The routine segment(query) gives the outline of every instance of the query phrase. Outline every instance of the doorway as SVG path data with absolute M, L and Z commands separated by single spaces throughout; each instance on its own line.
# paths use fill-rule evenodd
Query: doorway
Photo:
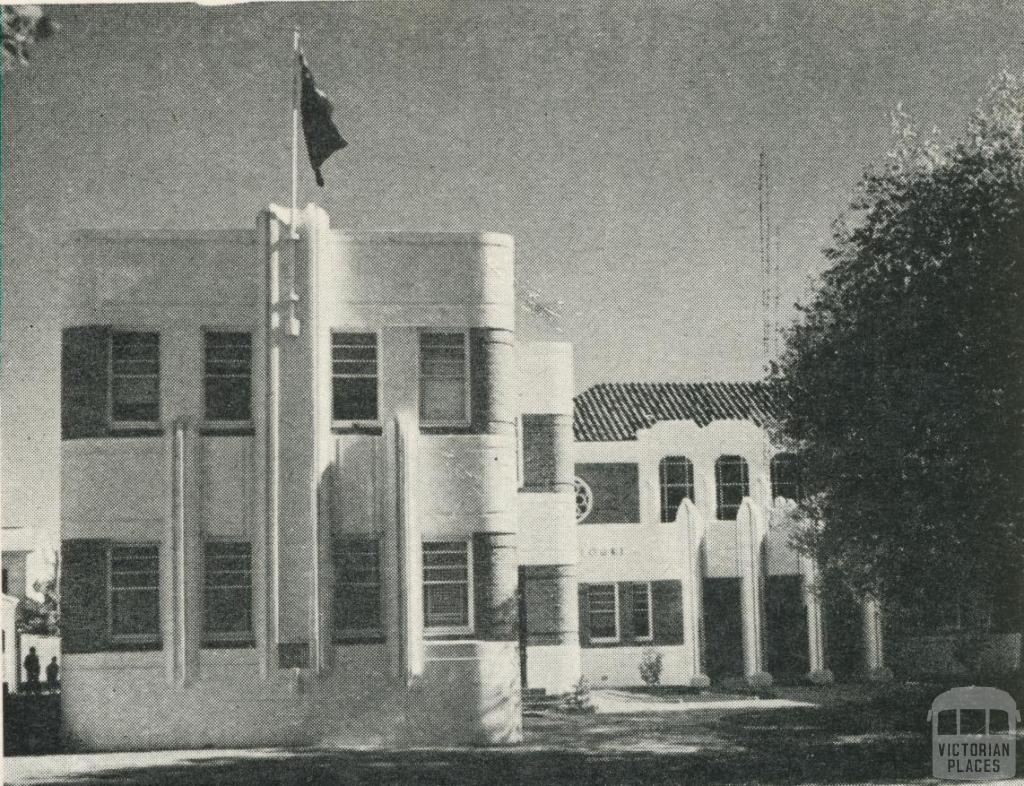
M 704 629 L 706 668 L 708 676 L 715 681 L 743 675 L 743 653 L 740 578 L 705 578 L 703 582 Z
M 803 578 L 797 574 L 766 577 L 765 607 L 766 651 L 768 671 L 778 680 L 785 682 L 800 681 L 809 671 L 807 613 L 803 595 Z

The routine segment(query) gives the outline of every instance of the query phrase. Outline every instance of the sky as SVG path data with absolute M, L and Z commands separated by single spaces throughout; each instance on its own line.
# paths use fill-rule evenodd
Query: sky
M 956 137 L 988 80 L 1002 69 L 1024 73 L 1024 0 L 784 0 L 676 2 L 504 2 L 73 6 L 51 7 L 61 32 L 36 48 L 31 65 L 3 75 L 2 89 L 2 317 L 0 387 L 4 523 L 54 527 L 57 515 L 59 318 L 51 296 L 56 247 L 78 228 L 158 229 L 253 226 L 258 209 L 288 201 L 292 27 L 299 24 L 309 63 L 350 146 L 324 165 L 325 189 L 302 167 L 299 197 L 326 207 L 334 226 L 348 229 L 492 230 L 515 236 L 517 280 L 562 312 L 556 324 L 521 310 L 521 337 L 572 341 L 578 390 L 600 381 L 756 379 L 764 365 L 761 267 L 758 260 L 758 158 L 765 151 L 770 178 L 781 325 L 788 323 L 826 263 L 821 252 L 865 168 L 882 161 L 892 142 L 889 113 L 898 103 L 925 127 Z

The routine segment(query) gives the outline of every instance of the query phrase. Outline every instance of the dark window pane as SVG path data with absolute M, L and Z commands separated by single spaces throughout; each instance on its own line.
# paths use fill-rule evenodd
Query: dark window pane
M 716 461 L 717 518 L 721 520 L 735 520 L 743 498 L 749 495 L 749 482 L 748 465 L 743 458 L 736 456 L 722 456 Z
M 615 591 L 615 585 L 593 585 L 588 588 L 589 623 L 590 637 L 596 639 L 613 639 L 617 637 L 617 629 L 616 622 L 617 612 Z
M 667 457 L 660 463 L 661 505 L 661 521 L 666 522 L 674 521 L 680 505 L 684 499 L 694 500 L 693 465 L 686 457 Z
M 650 622 L 649 584 L 644 584 L 633 585 L 633 633 L 636 638 L 646 638 L 651 635 Z
M 207 634 L 240 636 L 251 633 L 252 580 L 251 565 L 251 544 L 243 541 L 208 541 L 205 545 L 205 583 L 206 630 Z
M 212 378 L 208 377 L 206 381 L 206 416 L 208 420 L 235 420 L 242 421 L 251 419 L 251 380 L 247 378 Z
M 112 590 L 111 602 L 112 622 L 112 632 L 114 636 L 159 636 L 159 593 L 157 589 L 147 590 L 134 589 L 128 590 Z
M 1003 710 L 993 709 L 989 711 L 989 734 L 1002 734 L 1009 732 L 1009 717 L 1007 711 Z
M 213 421 L 245 421 L 251 419 L 251 372 L 252 358 L 251 337 L 249 333 L 229 332 L 210 332 L 205 334 L 205 395 L 206 419 Z
M 159 637 L 159 547 L 155 545 L 112 546 L 110 554 L 111 575 L 110 594 L 111 632 L 113 636 L 155 638 Z
M 960 712 L 960 735 L 984 735 L 986 732 L 986 711 L 983 709 L 962 709 Z
M 364 420 L 374 421 L 378 419 L 378 379 L 376 334 L 336 333 L 332 337 L 333 402 L 332 416 L 335 421 Z
M 468 587 L 464 584 L 435 584 L 425 586 L 425 625 L 429 627 L 464 626 L 468 624 Z
M 131 421 L 156 422 L 159 418 L 159 334 L 147 332 L 114 332 L 111 336 L 111 413 L 113 420 L 122 422 Z
M 345 538 L 336 542 L 334 546 L 335 578 L 335 624 L 339 631 L 375 631 L 381 628 L 381 599 L 379 557 L 379 541 L 370 539 Z
M 426 627 L 461 627 L 469 624 L 469 552 L 466 542 L 429 542 L 423 544 L 424 586 L 424 622 Z
M 376 420 L 378 416 L 377 389 L 377 377 L 367 378 L 344 378 L 335 376 L 334 383 L 333 420 Z
M 937 732 L 940 735 L 957 735 L 957 711 L 952 709 L 950 710 L 943 710 L 938 713 Z
M 420 417 L 425 422 L 460 422 L 466 419 L 466 371 L 465 336 L 460 333 L 447 334 L 433 333 L 423 333 L 420 337 Z

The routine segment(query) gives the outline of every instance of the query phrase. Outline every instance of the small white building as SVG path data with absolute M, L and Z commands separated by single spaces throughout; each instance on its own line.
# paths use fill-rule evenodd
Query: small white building
M 790 546 L 799 480 L 792 457 L 775 452 L 764 427 L 772 412 L 772 401 L 762 384 L 742 383 L 598 384 L 575 398 L 575 448 L 583 674 L 594 684 L 623 685 L 642 684 L 639 667 L 643 657 L 661 656 L 663 683 L 701 685 L 740 677 L 753 685 L 768 685 L 776 678 L 826 683 L 834 679 L 826 643 L 825 609 L 816 587 L 815 565 Z M 854 634 L 862 649 L 862 660 L 844 671 L 882 670 L 882 643 L 876 608 L 871 604 Z
M 40 570 L 41 555 L 39 534 L 33 529 L 24 527 L 4 527 L 0 532 L 2 580 L 2 662 L 4 687 L 7 691 L 16 692 L 22 679 L 21 666 L 24 655 L 17 629 L 17 611 L 19 604 L 27 598 L 35 596 L 32 586 L 31 576 Z

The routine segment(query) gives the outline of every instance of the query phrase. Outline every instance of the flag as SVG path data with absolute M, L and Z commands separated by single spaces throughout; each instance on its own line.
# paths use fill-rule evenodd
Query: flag
M 300 106 L 304 135 L 311 166 L 315 174 L 317 185 L 323 188 L 324 182 L 320 169 L 323 164 L 335 151 L 345 148 L 347 144 L 332 119 L 333 105 L 324 93 L 316 87 L 313 76 L 306 63 L 304 56 L 300 54 L 301 74 L 301 95 Z

